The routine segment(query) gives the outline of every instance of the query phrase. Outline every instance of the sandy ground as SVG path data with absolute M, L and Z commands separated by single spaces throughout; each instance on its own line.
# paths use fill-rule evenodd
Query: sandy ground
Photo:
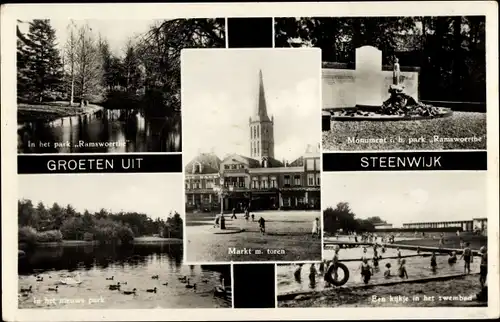
M 369 121 L 331 121 L 331 130 L 323 132 L 322 144 L 325 151 L 349 151 L 372 150 L 439 150 L 462 149 L 486 149 L 486 113 L 454 112 L 452 116 L 427 120 L 407 121 L 387 121 L 383 122 Z M 462 138 L 475 137 L 481 140 L 474 142 L 432 142 L 435 135 L 444 138 Z M 348 138 L 364 139 L 375 138 L 387 138 L 387 143 L 349 143 Z M 409 138 L 424 138 L 425 142 L 417 142 L 409 144 Z M 398 137 L 403 138 L 402 142 L 398 141 Z M 394 141 L 390 142 L 391 137 Z
M 341 288 L 334 291 L 327 295 L 317 295 L 310 298 L 298 299 L 278 302 L 278 307 L 410 307 L 446 307 L 451 306 L 455 307 L 468 306 L 484 306 L 485 303 L 474 300 L 472 296 L 480 292 L 479 275 L 471 275 L 464 278 L 459 278 L 447 281 L 443 281 L 429 282 L 421 284 L 402 284 L 390 286 L 382 286 L 365 289 L 357 289 Z
M 231 220 L 229 215 L 225 216 L 227 229 L 242 229 L 242 232 L 231 234 L 215 234 L 213 228 L 213 215 L 200 213 L 194 214 L 186 213 L 186 228 L 185 233 L 187 241 L 186 253 L 188 262 L 213 262 L 242 261 L 286 261 L 321 260 L 321 239 L 311 236 L 313 218 L 320 217 L 320 212 L 312 211 L 270 211 L 256 213 L 255 222 L 245 220 L 242 214 L 237 214 L 237 219 Z M 266 233 L 261 235 L 257 221 L 262 216 L 266 221 Z M 229 252 L 233 249 L 242 251 L 241 255 Z

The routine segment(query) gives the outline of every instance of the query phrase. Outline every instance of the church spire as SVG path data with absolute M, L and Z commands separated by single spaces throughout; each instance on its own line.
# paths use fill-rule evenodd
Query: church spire
M 264 86 L 263 81 L 262 70 L 259 70 L 259 92 L 258 103 L 256 113 L 256 120 L 265 121 L 270 121 L 269 117 L 267 113 L 267 106 L 266 102 Z

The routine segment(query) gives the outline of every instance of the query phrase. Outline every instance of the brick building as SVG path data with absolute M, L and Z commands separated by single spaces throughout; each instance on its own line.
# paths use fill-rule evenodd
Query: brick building
M 230 154 L 221 159 L 212 153 L 201 153 L 188 163 L 185 168 L 185 181 L 186 207 L 188 211 L 196 209 L 204 211 L 210 211 L 220 209 L 221 194 L 224 210 L 235 208 L 240 212 L 248 205 L 252 211 L 268 209 L 320 209 L 320 174 L 321 169 L 319 144 L 315 146 L 310 145 L 305 148 L 305 152 L 292 162 L 283 162 L 274 158 L 274 118 L 268 116 L 262 73 L 260 73 L 258 102 L 255 113 L 249 119 L 249 127 L 250 157 L 237 154 Z

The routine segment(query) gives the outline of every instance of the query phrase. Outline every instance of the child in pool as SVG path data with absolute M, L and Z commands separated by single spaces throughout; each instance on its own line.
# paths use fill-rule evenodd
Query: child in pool
M 400 278 L 408 278 L 408 276 L 405 265 L 406 262 L 405 259 L 402 259 L 400 264 L 398 273 Z
M 465 243 L 465 247 L 462 252 L 460 259 L 464 258 L 464 273 L 469 274 L 470 272 L 470 264 L 472 261 L 472 252 L 470 248 L 470 244 L 471 243 L 467 242 Z
M 452 251 L 454 252 L 450 252 L 448 260 L 448 263 L 451 265 L 455 264 L 457 261 L 456 252 Z
M 401 252 L 398 246 L 397 251 L 397 257 L 398 265 L 401 261 L 401 256 L 402 258 Z
M 251 214 L 252 222 L 256 221 L 255 220 L 255 215 L 253 213 Z
M 361 275 L 364 282 L 366 284 L 368 283 L 372 275 L 372 270 L 366 258 L 363 258 L 363 260 L 360 269 L 361 271 Z
M 378 269 L 379 265 L 379 260 L 378 256 L 375 256 L 374 254 L 373 261 L 373 265 L 374 269 Z
M 430 261 L 432 271 L 435 271 L 437 268 L 437 264 L 435 251 L 434 253 L 433 251 Z
M 388 263 L 385 265 L 386 269 L 384 273 L 384 276 L 386 279 L 391 277 L 391 273 L 390 271 L 391 265 L 392 264 Z

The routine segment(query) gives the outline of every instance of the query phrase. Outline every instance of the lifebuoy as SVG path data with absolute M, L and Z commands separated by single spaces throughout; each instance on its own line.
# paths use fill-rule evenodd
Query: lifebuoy
M 342 270 L 344 274 L 342 279 L 340 280 L 335 280 L 333 277 L 333 273 L 334 265 L 330 265 L 324 277 L 325 281 L 336 286 L 341 286 L 345 284 L 348 281 L 349 277 L 349 271 L 347 267 L 342 263 L 337 263 L 337 270 L 340 269 Z

